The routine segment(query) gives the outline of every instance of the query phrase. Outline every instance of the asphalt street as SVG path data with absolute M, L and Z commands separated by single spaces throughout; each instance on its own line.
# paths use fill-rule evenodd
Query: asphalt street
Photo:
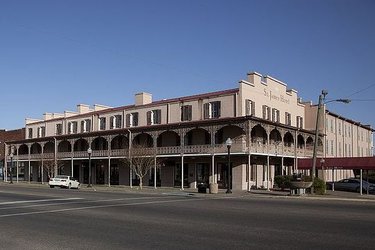
M 0 189 L 0 249 L 335 249 L 373 249 L 375 242 L 374 232 L 375 218 L 375 201 L 362 201 L 311 199 L 243 194 L 232 194 L 202 195 L 179 192 L 123 192 L 95 191 L 91 189 L 73 190 L 43 187 L 34 188 L 26 186 L 1 184 Z

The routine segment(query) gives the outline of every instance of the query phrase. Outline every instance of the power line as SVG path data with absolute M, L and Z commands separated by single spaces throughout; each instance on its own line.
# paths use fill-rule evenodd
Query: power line
M 365 88 L 357 91 L 345 97 L 348 98 L 352 96 L 367 90 L 375 86 L 375 82 L 374 84 L 372 84 Z M 368 100 L 372 100 L 374 99 L 370 99 Z

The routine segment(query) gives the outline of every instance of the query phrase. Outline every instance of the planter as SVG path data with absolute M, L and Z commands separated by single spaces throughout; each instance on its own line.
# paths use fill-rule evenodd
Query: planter
M 209 186 L 209 193 L 212 194 L 217 194 L 218 192 L 218 184 L 216 183 L 210 183 Z
M 313 183 L 314 182 L 310 182 L 296 181 L 291 181 L 291 185 L 292 189 L 306 189 L 311 187 Z

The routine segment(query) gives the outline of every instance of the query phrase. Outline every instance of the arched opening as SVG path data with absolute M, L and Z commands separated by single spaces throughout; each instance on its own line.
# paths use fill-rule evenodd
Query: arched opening
M 28 146 L 26 144 L 22 144 L 19 148 L 18 150 L 18 154 L 21 155 L 27 155 L 29 150 L 28 151 Z
M 65 140 L 61 141 L 58 145 L 58 152 L 71 152 L 71 143 L 69 141 Z
M 144 133 L 140 134 L 138 134 L 133 140 L 133 145 L 149 147 L 153 147 L 153 139 L 150 134 Z
M 87 141 L 87 140 L 80 138 L 82 139 L 77 140 L 74 144 L 74 150 L 75 152 L 80 151 L 87 151 L 88 147 L 89 149 L 89 145 Z
M 297 148 L 302 149 L 303 149 L 305 144 L 304 138 L 300 133 L 297 137 Z
M 210 135 L 207 130 L 206 130 L 202 128 L 196 128 L 187 132 L 185 136 L 184 144 L 187 145 L 205 145 L 210 144 Z
M 117 135 L 119 136 L 114 137 L 111 142 L 111 149 L 113 150 L 120 149 L 124 149 L 128 148 L 129 142 L 128 138 L 126 136 L 122 135 Z
M 108 150 L 108 143 L 106 139 L 102 137 L 98 137 L 96 138 L 92 141 L 91 146 L 92 150 Z
M 286 134 L 285 132 L 284 139 L 284 146 L 288 147 L 292 147 L 294 144 L 294 139 L 293 135 L 289 132 L 287 132 Z
M 310 136 L 309 136 L 306 141 L 306 149 L 311 150 L 313 150 L 314 144 L 313 138 Z
M 275 128 L 276 129 L 273 129 L 270 133 L 270 144 L 275 145 L 279 145 L 282 141 L 281 133 Z
M 30 154 L 41 154 L 42 150 L 42 148 L 40 144 L 36 143 L 35 143 L 31 145 Z
M 54 142 L 50 141 L 51 142 L 47 142 L 44 146 L 44 153 L 54 153 L 54 148 L 55 148 L 54 144 L 55 146 Z
M 259 125 L 254 126 L 251 131 L 251 139 L 252 143 L 265 144 L 267 143 L 267 135 L 266 131 L 262 126 L 258 124 Z
M 218 130 L 215 135 L 215 144 L 223 144 L 229 138 L 231 138 L 234 143 L 242 143 L 243 141 L 246 142 L 246 135 L 245 131 L 241 128 L 237 126 L 231 125 L 227 126 L 226 126 Z
M 165 131 L 158 136 L 157 141 L 157 146 L 160 147 L 179 146 L 180 144 L 180 137 L 176 132 L 172 131 Z

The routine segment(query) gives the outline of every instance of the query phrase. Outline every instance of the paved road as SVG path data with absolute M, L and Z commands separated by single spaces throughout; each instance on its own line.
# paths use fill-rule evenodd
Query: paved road
M 375 244 L 375 201 L 356 201 L 318 200 L 270 196 L 250 195 L 229 195 L 222 194 L 211 196 L 187 195 L 183 193 L 154 193 L 102 192 L 98 191 L 37 188 L 13 185 L 0 185 L 0 249 L 372 249 Z

